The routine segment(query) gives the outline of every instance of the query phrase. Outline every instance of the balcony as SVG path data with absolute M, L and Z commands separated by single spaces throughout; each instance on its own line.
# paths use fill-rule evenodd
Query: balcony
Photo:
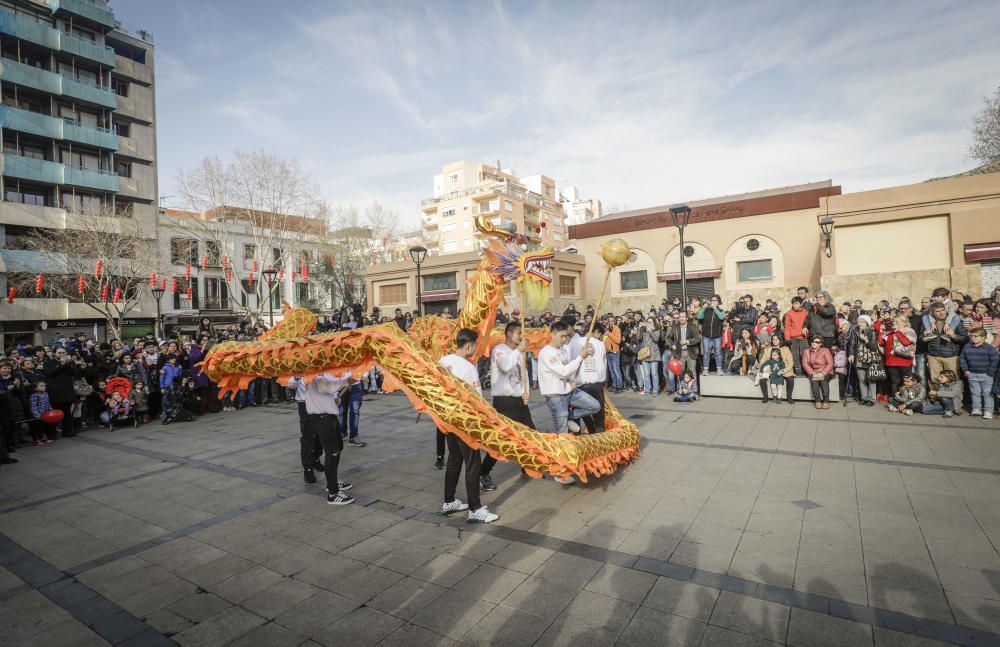
M 91 103 L 113 109 L 117 107 L 117 96 L 109 87 L 96 84 L 82 79 L 65 76 L 62 76 L 62 95 L 73 97 Z
M 0 127 L 50 138 L 78 142 L 116 151 L 118 147 L 118 138 L 112 131 L 94 126 L 90 126 L 77 122 L 40 114 L 7 106 L 0 106 Z
M 80 167 L 69 166 L 51 161 L 7 154 L 3 155 L 3 175 L 48 184 L 71 185 L 113 192 L 119 192 L 119 177 L 112 172 Z
M 135 80 L 148 85 L 153 83 L 153 76 L 151 68 L 148 65 L 140 63 L 130 58 L 116 55 L 114 66 L 116 74 Z
M 48 0 L 48 4 L 53 13 L 61 11 L 83 17 L 111 29 L 118 27 L 118 22 L 115 18 L 113 12 L 103 3 L 99 3 L 94 0 Z
M 90 40 L 82 38 L 67 32 L 60 32 L 60 49 L 66 52 L 89 60 L 96 61 L 110 67 L 114 67 L 116 63 L 116 54 L 112 48 Z
M 118 151 L 120 155 L 147 161 L 153 161 L 154 157 L 152 147 L 152 135 L 140 138 L 118 136 Z
M 0 79 L 19 85 L 54 94 L 62 94 L 62 75 L 6 58 L 1 58 L 0 63 Z
M 52 49 L 60 49 L 60 43 L 59 32 L 50 24 L 43 23 L 18 15 L 9 12 L 9 10 L 0 11 L 0 33 Z

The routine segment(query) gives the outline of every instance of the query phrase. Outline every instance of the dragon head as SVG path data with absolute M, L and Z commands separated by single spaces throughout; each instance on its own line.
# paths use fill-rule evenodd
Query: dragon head
M 476 221 L 477 230 L 494 238 L 484 252 L 484 259 L 490 267 L 490 271 L 510 283 L 519 282 L 524 287 L 530 304 L 534 307 L 542 307 L 548 300 L 548 288 L 552 281 L 551 264 L 554 257 L 554 250 L 550 248 L 527 250 L 523 247 L 527 239 L 509 230 L 498 228 L 480 215 Z

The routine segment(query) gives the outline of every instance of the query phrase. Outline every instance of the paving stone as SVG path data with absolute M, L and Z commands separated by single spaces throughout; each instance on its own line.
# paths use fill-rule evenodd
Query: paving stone
M 480 562 L 489 560 L 504 548 L 512 544 L 508 541 L 493 537 L 485 533 L 462 532 L 459 543 L 448 548 L 448 552 Z
M 724 591 L 720 596 L 712 613 L 709 624 L 733 630 L 742 633 L 778 642 L 784 642 L 789 615 L 789 607 L 775 603 Z
M 286 578 L 279 581 L 272 586 L 240 602 L 240 606 L 267 619 L 272 619 L 286 610 L 318 593 L 320 589 L 304 582 L 292 579 Z
M 555 551 L 549 549 L 517 543 L 510 543 L 488 559 L 490 563 L 503 568 L 520 572 L 529 575 L 535 572 L 543 563 L 554 555 Z
M 250 562 L 240 557 L 228 554 L 212 561 L 179 572 L 178 575 L 202 587 L 206 587 L 221 581 L 248 569 L 254 565 Z
M 646 646 L 662 644 L 697 645 L 703 636 L 706 625 L 688 618 L 665 613 L 646 607 L 640 607 L 619 639 L 618 645 Z
M 349 575 L 364 567 L 364 563 L 337 555 L 329 555 L 321 561 L 306 569 L 295 574 L 294 578 L 324 589 L 328 589 L 336 585 Z
M 569 586 L 535 576 L 529 577 L 501 602 L 503 605 L 524 611 L 544 618 L 553 619 L 557 617 L 579 593 L 579 589 L 574 586 Z
M 944 647 L 951 644 L 927 638 L 880 627 L 873 627 L 874 637 L 874 644 L 878 647 Z
M 540 568 L 536 570 L 533 576 L 570 586 L 582 587 L 600 570 L 602 563 L 593 560 L 566 554 L 556 553 L 549 558 Z
M 373 565 L 368 565 L 347 576 L 337 584 L 330 588 L 331 591 L 356 600 L 360 602 L 366 601 L 374 597 L 402 578 L 401 574 Z
M 464 634 L 495 607 L 493 603 L 482 600 L 473 600 L 459 591 L 448 591 L 430 603 L 412 617 L 411 622 L 439 634 L 455 640 L 461 639 Z
M 658 578 L 654 575 L 616 566 L 605 564 L 586 585 L 584 589 L 610 597 L 638 604 L 642 602 Z
M 232 647 L 296 647 L 303 644 L 304 640 L 303 636 L 287 628 L 275 623 L 267 623 L 256 628 L 245 634 L 235 642 L 231 643 Z
M 233 603 L 238 603 L 275 584 L 283 578 L 281 574 L 261 566 L 257 565 L 249 568 L 221 581 L 206 587 L 209 591 Z
M 871 626 L 792 607 L 788 629 L 787 644 L 799 647 L 861 647 L 874 644 Z
M 678 581 L 671 578 L 659 577 L 642 604 L 660 611 L 689 618 L 703 622 L 707 622 L 718 598 L 720 591 L 715 589 L 691 583 Z
M 719 573 L 725 573 L 731 564 L 735 550 L 685 541 L 681 541 L 669 560 L 675 563 L 690 566 L 702 570 Z
M 377 644 L 392 633 L 403 624 L 403 620 L 368 607 L 361 607 L 344 616 L 323 630 L 314 635 L 313 639 L 320 644 L 335 647 L 346 645 L 361 647 Z
M 179 633 L 192 626 L 194 623 L 168 609 L 160 608 L 144 618 L 146 623 L 164 635 L 170 636 Z
M 412 576 L 441 586 L 449 588 L 455 585 L 475 569 L 479 563 L 469 559 L 448 553 L 443 553 L 412 573 Z
M 53 604 L 36 591 L 30 591 L 11 598 L 0 604 L 0 627 L 4 627 L 4 639 L 12 644 L 16 644 L 20 641 L 28 639 L 35 635 L 71 620 L 71 616 L 63 610 Z
M 707 626 L 702 642 L 699 647 L 774 647 L 784 643 L 778 643 L 715 626 Z
M 463 645 L 477 645 L 516 646 L 533 644 L 547 628 L 549 621 L 534 615 L 503 606 L 496 606 L 487 615 L 468 631 L 461 641 Z
M 388 588 L 367 603 L 371 607 L 385 612 L 397 617 L 407 620 L 448 590 L 447 589 L 412 577 L 405 577 Z
M 407 623 L 403 625 L 380 643 L 380 647 L 412 647 L 416 646 L 439 647 L 450 647 L 457 643 L 452 639 L 420 626 Z
M 263 618 L 238 607 L 232 607 L 172 637 L 176 642 L 184 647 L 204 647 L 226 644 L 237 639 L 265 622 Z
M 359 602 L 327 591 L 320 592 L 279 614 L 273 621 L 304 636 L 311 637 L 327 627 L 341 617 L 349 613 L 359 606 Z
M 455 585 L 454 590 L 462 592 L 472 598 L 476 598 L 499 603 L 526 579 L 527 575 L 513 570 L 509 570 L 490 564 L 482 564 Z
M 589 591 L 583 589 L 566 607 L 560 617 L 568 616 L 573 624 L 584 624 L 590 626 L 602 628 L 616 635 L 621 634 L 639 607 L 635 604 Z
M 293 576 L 300 572 L 316 566 L 331 557 L 329 552 L 305 544 L 293 550 L 276 555 L 261 564 L 269 569 L 287 576 Z

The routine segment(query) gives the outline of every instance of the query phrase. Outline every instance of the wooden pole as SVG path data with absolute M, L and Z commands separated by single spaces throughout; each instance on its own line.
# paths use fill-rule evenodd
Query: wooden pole
M 523 399 L 526 404 L 529 399 L 529 384 L 527 370 L 527 357 L 526 353 L 521 353 L 522 366 L 521 369 L 521 374 L 523 386 Z M 527 278 L 520 281 L 521 297 L 521 313 L 522 335 L 526 327 L 525 323 L 527 318 L 527 307 L 526 286 L 524 282 Z
M 585 345 L 591 339 L 595 324 L 597 320 L 606 290 L 613 268 L 608 266 L 606 274 L 596 307 L 594 313 L 585 341 Z

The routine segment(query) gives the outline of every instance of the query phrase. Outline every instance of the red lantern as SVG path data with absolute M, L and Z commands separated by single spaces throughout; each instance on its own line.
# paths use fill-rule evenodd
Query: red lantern
M 155 289 L 157 285 L 157 276 L 155 272 L 150 273 L 150 287 Z
M 190 285 L 187 289 L 186 294 L 186 299 L 189 301 L 193 301 L 193 289 Z
M 304 282 L 308 282 L 308 267 L 307 265 L 303 263 L 301 268 L 301 272 L 302 281 Z
M 282 280 L 283 280 L 284 274 L 284 269 L 282 266 L 278 271 L 278 278 Z
M 81 275 L 78 280 L 78 291 L 81 295 L 84 294 L 86 286 L 85 283 L 85 277 Z
M 296 274 L 295 270 L 292 270 L 291 275 L 291 281 L 294 283 L 296 280 Z
M 167 285 L 167 281 L 166 279 L 162 279 L 160 285 L 161 289 L 166 290 Z
M 542 228 L 546 228 L 547 226 L 547 222 L 542 222 L 541 225 Z
M 7 298 L 8 304 L 12 304 L 16 296 L 17 291 L 16 287 L 10 287 L 8 291 L 8 296 Z
M 190 281 L 191 275 L 191 266 L 189 262 L 187 265 L 186 263 L 185 274 L 185 278 Z
M 122 291 L 121 288 L 116 288 L 113 294 L 112 303 L 117 304 L 120 300 L 122 295 Z
M 103 262 L 98 258 L 95 265 L 95 277 L 100 278 L 102 274 L 103 266 Z
M 535 232 L 540 234 L 541 233 L 541 229 L 540 227 L 536 227 L 535 230 Z
M 248 285 L 253 285 L 254 277 L 254 273 L 255 272 L 251 271 L 248 276 Z
M 232 269 L 227 267 L 225 270 L 226 282 L 230 283 L 232 279 Z
M 203 256 L 201 262 L 201 269 L 207 269 L 207 267 L 208 261 L 207 256 Z
M 170 281 L 170 290 L 172 294 L 177 294 L 177 279 L 176 277 L 172 277 Z
M 44 289 L 44 280 L 45 282 L 44 275 L 40 274 L 36 276 L 35 287 L 35 293 L 38 294 L 42 293 Z
M 258 264 L 256 260 L 252 260 L 252 270 L 250 270 L 254 273 L 256 273 L 258 269 Z
M 101 300 L 106 302 L 108 300 L 109 296 L 109 285 L 105 285 L 102 287 Z
M 222 265 L 224 269 L 228 268 L 229 262 L 229 257 L 227 256 L 223 256 L 222 261 Z

